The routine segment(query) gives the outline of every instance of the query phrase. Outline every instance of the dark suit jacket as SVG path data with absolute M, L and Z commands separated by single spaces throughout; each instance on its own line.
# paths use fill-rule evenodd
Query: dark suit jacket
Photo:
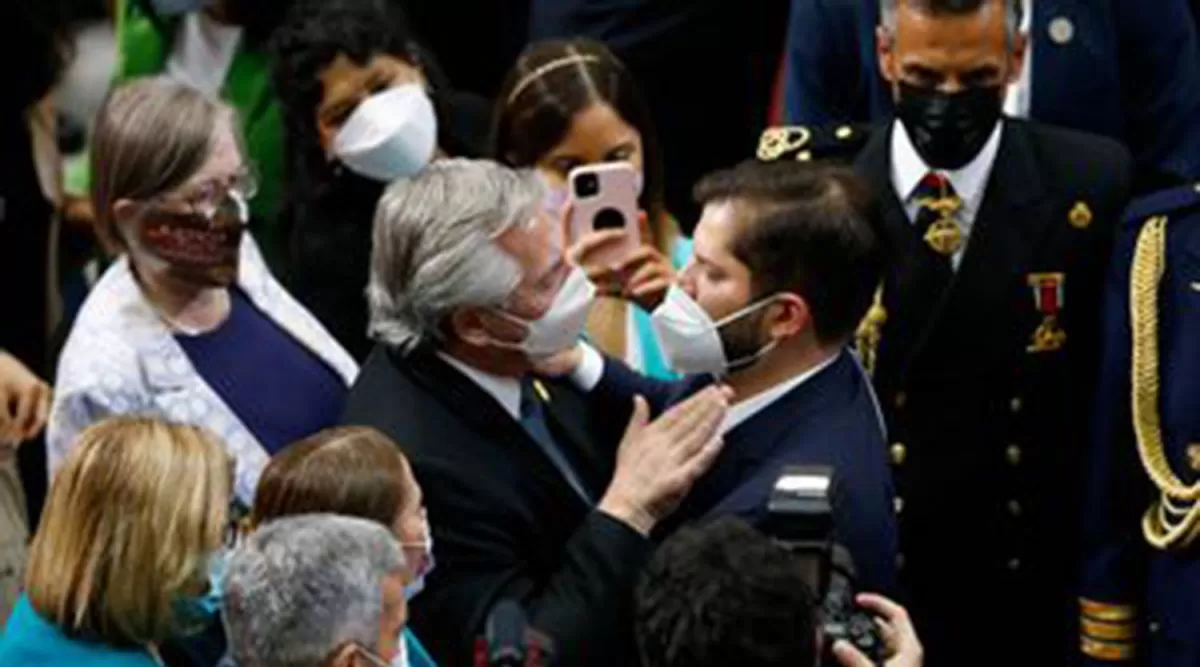
M 1154 667 L 1194 666 L 1200 663 L 1200 595 L 1200 550 L 1196 546 L 1176 551 L 1152 549 L 1143 537 L 1140 519 L 1159 495 L 1139 457 L 1131 413 L 1132 334 L 1130 324 L 1130 272 L 1136 244 L 1145 222 L 1160 215 L 1168 218 L 1164 263 L 1166 270 L 1160 281 L 1156 309 L 1159 320 L 1159 414 L 1164 452 L 1173 473 L 1187 486 L 1200 482 L 1200 459 L 1196 459 L 1196 443 L 1200 442 L 1200 293 L 1195 286 L 1200 284 L 1200 192 L 1191 186 L 1150 196 L 1131 206 L 1117 249 L 1107 287 L 1103 333 L 1103 351 L 1091 451 L 1087 458 L 1089 480 L 1084 529 L 1084 544 L 1081 597 L 1090 600 L 1096 611 L 1084 609 L 1084 616 L 1101 617 L 1107 613 L 1128 621 L 1098 625 L 1134 631 L 1129 641 L 1106 641 L 1103 645 L 1145 657 L 1145 664 Z M 1095 626 L 1082 628 L 1082 635 L 1100 639 Z M 1094 659 L 1093 665 L 1114 663 Z
M 1162 171 L 1187 179 L 1200 178 L 1200 48 L 1186 0 L 1156 0 L 1152 6 L 1143 0 L 1035 0 L 1032 22 L 1033 52 L 1031 117 L 1038 121 L 1108 136 L 1126 142 L 1135 154 L 1140 172 Z M 819 125 L 847 122 L 877 122 L 892 117 L 893 105 L 891 92 L 879 74 L 874 33 L 879 19 L 879 0 L 793 0 L 786 56 L 785 116 L 789 123 Z M 1069 19 L 1074 29 L 1070 43 L 1058 45 L 1048 35 L 1053 20 Z
M 1047 664 L 1064 664 L 1073 634 L 1066 625 L 1074 602 L 1071 592 L 1080 518 L 1081 474 L 1098 358 L 1100 301 L 1116 225 L 1128 198 L 1130 161 L 1127 151 L 1111 140 L 1022 121 L 1005 121 L 1006 127 L 962 263 L 946 293 L 931 293 L 922 281 L 929 255 L 890 183 L 890 131 L 879 131 L 861 154 L 856 167 L 883 199 L 885 236 L 895 256 L 885 281 L 884 304 L 888 312 L 874 378 L 893 444 L 894 479 L 904 508 L 900 516 L 901 580 L 928 651 L 928 666 L 1018 664 L 1018 657 L 1038 656 Z M 1032 334 L 1044 320 L 1035 303 L 1031 274 L 1060 273 L 1065 290 L 1058 318 L 1067 340 L 1058 351 L 1029 352 Z M 1087 208 L 1086 225 L 1071 224 L 1071 211 L 1081 212 Z M 997 627 L 1014 641 L 996 642 Z
M 766 502 L 778 476 L 786 465 L 824 465 L 834 467 L 837 482 L 834 498 L 834 536 L 854 557 L 861 589 L 890 593 L 895 583 L 896 537 L 892 484 L 879 414 L 869 382 L 849 353 L 843 353 L 831 365 L 725 434 L 725 447 L 710 471 L 697 482 L 685 503 L 663 529 L 665 533 L 683 523 L 703 517 L 735 514 L 758 526 L 766 519 Z M 632 396 L 641 393 L 659 412 L 710 383 L 709 378 L 694 376 L 675 383 L 662 382 L 637 374 L 619 362 L 606 360 L 604 376 L 592 393 L 600 399 L 626 405 Z
M 585 504 L 520 425 L 487 393 L 424 347 L 405 354 L 380 347 L 371 354 L 351 392 L 343 423 L 373 426 L 394 439 L 407 456 L 422 487 L 434 536 L 437 565 L 411 609 L 412 627 L 440 666 L 457 667 L 473 664 L 474 637 L 480 636 L 491 608 L 502 599 L 517 599 L 525 606 L 533 625 L 553 638 L 564 665 L 630 664 L 632 649 L 632 591 L 637 574 L 651 549 L 649 541 L 623 524 Z M 560 447 L 571 450 L 580 466 L 577 472 L 598 498 L 608 484 L 614 465 L 616 444 L 628 418 L 629 405 L 623 414 L 595 414 L 572 388 L 548 382 L 547 422 Z

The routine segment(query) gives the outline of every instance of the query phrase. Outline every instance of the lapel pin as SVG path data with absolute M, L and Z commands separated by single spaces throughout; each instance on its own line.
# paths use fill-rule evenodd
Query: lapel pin
M 1035 273 L 1029 275 L 1027 281 L 1033 292 L 1036 310 L 1042 315 L 1042 321 L 1032 335 L 1030 343 L 1027 348 L 1027 353 L 1034 354 L 1060 350 L 1066 344 L 1067 334 L 1060 326 L 1059 318 L 1065 299 L 1064 283 L 1066 274 L 1058 273 Z
M 536 379 L 532 382 L 535 392 L 543 403 L 549 403 L 551 399 L 549 392 L 541 381 Z
M 1072 227 L 1082 230 L 1088 228 L 1093 221 L 1094 216 L 1092 211 L 1086 202 L 1078 201 L 1074 206 L 1067 217 Z

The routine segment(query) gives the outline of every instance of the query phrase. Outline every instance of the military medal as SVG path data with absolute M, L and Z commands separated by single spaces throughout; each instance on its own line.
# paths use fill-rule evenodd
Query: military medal
M 1036 309 L 1042 316 L 1042 321 L 1032 335 L 1027 353 L 1039 353 L 1057 351 L 1063 347 L 1067 339 L 1067 333 L 1060 327 L 1059 316 L 1064 305 L 1065 294 L 1064 289 L 1065 275 L 1061 273 L 1037 273 L 1028 275 L 1028 283 L 1033 291 Z

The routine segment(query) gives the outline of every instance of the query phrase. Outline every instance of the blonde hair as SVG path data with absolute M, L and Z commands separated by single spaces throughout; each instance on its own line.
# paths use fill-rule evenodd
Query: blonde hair
M 222 447 L 203 429 L 144 418 L 114 418 L 85 429 L 54 478 L 38 531 L 30 548 L 25 590 L 34 609 L 69 635 L 88 637 L 119 645 L 160 642 L 181 631 L 175 607 L 180 597 L 203 592 L 209 555 L 221 546 L 232 485 L 232 463 Z
M 98 113 L 90 151 L 91 197 L 95 215 L 95 233 L 106 251 L 116 254 L 127 250 L 127 243 L 118 227 L 112 208 L 121 199 L 144 200 L 165 194 L 183 185 L 202 168 L 212 152 L 216 130 L 224 119 L 229 119 L 231 128 L 236 128 L 231 107 L 164 76 L 134 80 L 113 90 Z

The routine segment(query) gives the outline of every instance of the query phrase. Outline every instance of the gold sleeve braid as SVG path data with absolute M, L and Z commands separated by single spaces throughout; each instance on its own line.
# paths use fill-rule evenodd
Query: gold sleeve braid
M 1150 545 L 1163 551 L 1184 549 L 1191 545 L 1200 532 L 1200 483 L 1188 486 L 1173 471 L 1165 454 L 1160 414 L 1160 375 L 1158 291 L 1164 273 L 1168 219 L 1164 216 L 1149 219 L 1137 239 L 1130 280 L 1130 309 L 1132 340 L 1132 417 L 1139 455 L 1144 468 L 1161 495 L 1144 514 L 1142 525 L 1145 538 Z

